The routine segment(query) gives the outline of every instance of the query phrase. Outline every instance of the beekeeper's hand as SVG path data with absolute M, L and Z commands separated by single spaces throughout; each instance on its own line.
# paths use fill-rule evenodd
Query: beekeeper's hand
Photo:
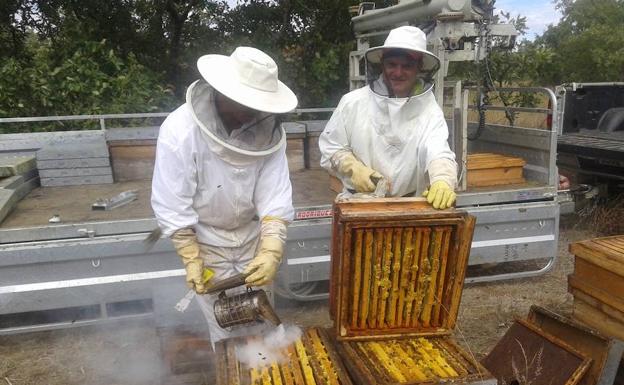
M 187 286 L 192 289 L 198 294 L 206 294 L 206 289 L 205 280 L 203 274 L 204 269 L 203 265 L 203 261 L 200 256 L 199 245 L 194 230 L 189 228 L 177 230 L 171 237 L 172 242 L 186 269 L 186 278 Z
M 423 196 L 427 198 L 428 203 L 432 205 L 436 209 L 444 209 L 448 208 L 452 206 L 456 199 L 456 194 L 448 183 L 442 180 L 438 180 L 431 185 L 429 189 L 424 191 Z
M 284 246 L 286 239 L 288 222 L 282 218 L 273 216 L 264 216 L 261 221 L 260 236 L 260 240 L 255 257 L 251 261 L 245 269 L 244 274 L 248 275 L 246 278 L 246 284 L 254 286 L 262 286 L 272 281 L 275 277 L 282 259 Z
M 349 178 L 353 187 L 355 188 L 356 192 L 363 193 L 371 192 L 375 191 L 376 184 L 383 176 L 376 171 L 366 166 L 354 156 L 352 152 L 346 151 L 336 155 L 334 163 L 336 171 L 343 176 Z
M 248 285 L 259 286 L 265 285 L 273 280 L 277 272 L 283 256 L 283 247 L 284 243 L 279 239 L 275 237 L 266 237 L 261 238 L 258 250 L 255 256 L 245 269 L 243 274 L 249 274 L 245 281 Z

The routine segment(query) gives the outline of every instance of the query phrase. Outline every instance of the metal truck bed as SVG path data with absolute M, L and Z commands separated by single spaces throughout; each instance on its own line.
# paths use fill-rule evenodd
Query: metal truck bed
M 624 178 L 624 83 L 571 83 L 558 86 L 556 90 L 559 103 L 557 114 L 561 117 L 558 121 L 557 130 L 560 134 L 558 138 L 558 165 L 562 173 L 568 177 L 574 185 L 585 183 L 598 186 L 602 189 L 621 191 L 621 182 Z
M 46 226 L 56 226 L 48 222 L 53 215 L 59 215 L 62 224 L 77 224 L 86 222 L 109 221 L 154 218 L 150 203 L 151 189 L 151 180 L 140 180 L 135 181 L 117 182 L 110 184 L 50 187 L 38 187 L 19 202 L 11 213 L 0 225 L 0 229 L 4 229 Z M 335 195 L 329 189 L 329 178 L 325 170 L 317 169 L 302 169 L 291 172 L 291 179 L 293 186 L 293 204 L 297 207 L 302 206 L 306 207 L 311 206 L 331 204 Z M 127 190 L 133 190 L 137 192 L 137 199 L 127 204 L 109 211 L 99 210 L 92 210 L 91 205 L 98 199 L 102 198 L 107 199 Z
M 185 273 L 169 239 L 159 240 L 149 251 L 143 241 L 156 225 L 149 204 L 149 181 L 134 180 L 103 186 L 87 186 L 37 189 L 21 202 L 0 229 L 0 335 L 105 322 L 120 317 L 154 317 L 161 326 L 192 323 L 197 320 L 197 307 L 180 316 L 173 306 L 188 290 L 182 278 Z M 469 265 L 548 259 L 547 265 L 537 270 L 472 278 L 468 281 L 481 281 L 523 277 L 541 274 L 549 270 L 555 261 L 560 209 L 556 200 L 555 135 L 552 131 L 517 127 L 485 125 L 478 140 L 466 143 L 467 122 L 464 113 L 468 95 L 456 86 L 454 118 L 449 125 L 456 134 L 451 141 L 463 171 L 468 152 L 490 152 L 494 149 L 527 159 L 525 170 L 526 184 L 465 190 L 459 187 L 457 205 L 477 218 Z M 309 300 L 326 298 L 327 293 L 321 290 L 329 275 L 332 216 L 331 206 L 336 194 L 330 191 L 328 174 L 318 167 L 319 150 L 316 141 L 324 125 L 320 121 L 292 123 L 288 128 L 288 154 L 296 212 L 294 221 L 289 228 L 284 260 L 273 290 L 293 299 Z M 104 127 L 109 146 L 115 179 L 121 181 L 139 173 L 148 180 L 158 127 L 109 129 Z M 34 149 L 59 135 L 71 141 L 71 132 L 0 136 L 0 144 L 9 149 L 17 142 Z M 130 189 L 138 190 L 139 200 L 109 212 L 92 212 L 91 205 L 97 198 L 108 198 Z M 68 317 L 41 321 L 40 315 L 59 311 Z M 61 217 L 62 223 L 51 224 L 47 221 L 55 213 Z M 25 322 L 31 315 L 35 316 L 33 323 Z
M 576 153 L 580 155 L 591 156 L 601 156 L 619 158 L 624 157 L 624 131 L 607 133 L 593 132 L 584 132 L 587 130 L 581 130 L 581 132 L 576 134 L 571 133 L 563 135 L 558 138 L 558 149 L 559 151 Z

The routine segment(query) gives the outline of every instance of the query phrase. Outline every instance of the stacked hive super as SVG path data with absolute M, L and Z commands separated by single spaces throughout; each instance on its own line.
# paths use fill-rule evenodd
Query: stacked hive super
M 527 162 L 523 158 L 491 153 L 475 153 L 467 155 L 467 183 L 468 187 L 483 187 L 501 185 L 519 184 L 526 183 L 523 174 L 523 169 Z
M 451 210 L 436 211 L 420 199 L 410 198 L 338 202 L 335 206 L 331 281 L 330 288 L 331 313 L 335 324 L 336 346 L 354 382 L 358 384 L 411 384 L 456 381 L 464 383 L 496 384 L 496 380 L 482 367 L 452 341 L 449 336 L 455 326 L 474 226 L 474 218 L 465 213 Z
M 570 252 L 575 255 L 574 273 L 568 277 L 569 291 L 574 295 L 574 310 L 573 317 L 581 322 L 594 328 L 606 335 L 624 340 L 624 235 L 611 237 L 599 238 L 574 243 L 570 245 Z
M 300 340 L 285 350 L 286 361 L 250 369 L 236 358 L 236 348 L 248 346 L 253 337 L 226 340 L 217 343 L 217 384 L 262 384 L 331 385 L 358 384 L 362 385 L 440 383 L 451 381 L 484 385 L 496 384 L 496 380 L 479 364 L 448 338 L 456 322 L 475 219 L 465 213 L 450 210 L 436 211 L 418 198 L 393 198 L 374 200 L 346 200 L 335 203 L 332 255 L 332 271 L 330 279 L 330 311 L 334 320 L 334 328 L 326 330 L 315 328 L 307 329 Z

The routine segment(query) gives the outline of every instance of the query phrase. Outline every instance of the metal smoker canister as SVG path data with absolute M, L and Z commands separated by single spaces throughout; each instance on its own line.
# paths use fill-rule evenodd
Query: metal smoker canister
M 214 302 L 214 312 L 217 322 L 221 328 L 226 328 L 231 326 L 259 321 L 265 319 L 277 326 L 282 323 L 274 311 L 264 290 L 253 290 L 249 289 L 242 293 L 227 297 L 224 292 L 221 292 L 218 299 Z

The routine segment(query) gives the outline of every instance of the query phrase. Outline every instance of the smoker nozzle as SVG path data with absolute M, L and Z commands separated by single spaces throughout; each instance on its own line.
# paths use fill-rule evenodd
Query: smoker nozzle
M 261 294 L 257 298 L 258 304 L 257 302 L 258 310 L 259 314 L 265 319 L 270 322 L 275 326 L 279 326 L 281 324 L 281 320 L 275 312 L 268 299 L 264 290 L 260 290 Z
M 233 276 L 216 282 L 208 286 L 206 293 L 208 294 L 212 294 L 244 285 L 247 274 L 240 273 Z

